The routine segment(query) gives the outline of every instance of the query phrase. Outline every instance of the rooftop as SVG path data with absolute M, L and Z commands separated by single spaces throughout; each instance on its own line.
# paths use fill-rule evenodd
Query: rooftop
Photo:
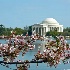
M 51 18 L 47 18 L 43 21 L 45 22 L 50 23 L 58 23 L 55 19 Z

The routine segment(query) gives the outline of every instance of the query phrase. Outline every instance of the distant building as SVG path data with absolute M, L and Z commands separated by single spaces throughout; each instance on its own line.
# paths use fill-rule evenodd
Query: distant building
M 46 32 L 53 30 L 56 28 L 58 32 L 63 32 L 63 25 L 59 25 L 59 24 L 55 19 L 51 18 L 47 18 L 39 24 L 38 23 L 33 25 L 32 26 L 32 33 L 35 29 L 35 33 L 38 33 L 42 36 L 46 34 Z

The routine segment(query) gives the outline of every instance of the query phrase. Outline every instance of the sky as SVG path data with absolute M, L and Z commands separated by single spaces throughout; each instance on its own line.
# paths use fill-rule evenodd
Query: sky
M 70 0 L 0 0 L 0 24 L 2 24 L 6 27 L 10 27 L 15 28 L 15 27 L 24 28 L 25 26 L 29 26 L 37 23 L 40 23 L 47 18 L 54 18 L 57 22 L 58 20 L 59 24 L 63 25 L 64 28 L 69 27 L 70 27 Z

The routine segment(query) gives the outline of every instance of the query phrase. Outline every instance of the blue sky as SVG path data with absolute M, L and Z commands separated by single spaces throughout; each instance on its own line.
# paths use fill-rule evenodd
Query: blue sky
M 66 27 L 70 27 L 70 0 L 0 0 L 0 24 L 6 25 L 4 26 L 7 27 L 11 27 L 13 28 L 17 27 L 21 27 L 22 28 L 27 25 L 27 26 L 42 22 L 44 19 L 49 18 L 53 18 L 57 20 L 60 24 L 64 25 L 64 29 Z

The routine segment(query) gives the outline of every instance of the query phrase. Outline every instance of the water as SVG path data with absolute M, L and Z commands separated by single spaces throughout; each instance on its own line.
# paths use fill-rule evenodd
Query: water
M 65 65 L 62 63 L 57 66 L 57 68 L 53 67 L 48 67 L 46 63 L 39 63 L 39 65 L 40 66 L 36 67 L 36 63 L 32 63 L 31 65 L 30 63 L 30 68 L 27 70 L 70 70 L 70 64 L 65 64 Z M 25 59 L 30 60 L 33 58 L 34 58 L 34 54 L 36 54 L 38 50 L 38 47 L 37 47 L 39 43 L 42 43 L 44 47 L 44 42 L 38 41 L 34 44 L 36 44 L 36 48 L 34 50 L 30 50 L 25 54 L 26 55 L 22 57 L 21 55 L 21 51 L 20 54 L 18 57 L 18 59 L 23 60 L 27 60 Z M 0 65 L 0 70 L 13 70 L 15 67 L 15 65 L 10 65 L 10 68 L 8 68 L 4 67 L 6 66 Z M 0 43 L 4 43 L 3 44 L 6 42 L 3 38 L 2 40 L 1 38 Z M 42 47 L 40 48 L 41 52 L 44 48 Z M 69 44 L 70 42 L 70 40 L 66 40 L 68 41 Z M 0 59 L 1 60 L 2 60 L 1 56 Z M 13 69 L 10 69 L 11 68 Z

